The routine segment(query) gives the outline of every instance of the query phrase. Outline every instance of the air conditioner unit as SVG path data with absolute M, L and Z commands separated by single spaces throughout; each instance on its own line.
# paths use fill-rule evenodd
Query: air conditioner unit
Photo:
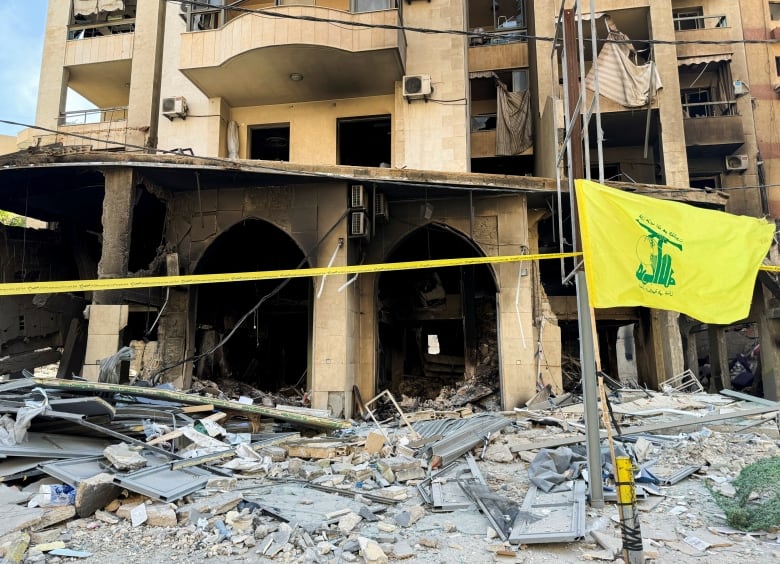
M 727 171 L 743 171 L 747 170 L 749 163 L 748 155 L 739 154 L 725 157 L 725 166 Z
M 173 97 L 163 98 L 162 103 L 162 114 L 170 120 L 172 120 L 177 117 L 185 119 L 188 111 L 188 107 L 185 99 L 182 95 Z
M 351 212 L 350 217 L 350 228 L 349 233 L 350 237 L 363 237 L 367 238 L 370 234 L 368 217 L 365 211 L 357 211 L 355 212 Z
M 366 209 L 366 192 L 364 186 L 359 184 L 350 186 L 350 202 L 349 207 L 355 209 Z
M 387 201 L 385 194 L 381 193 L 376 193 L 374 199 L 374 215 L 375 221 L 387 222 L 389 218 L 389 213 Z
M 430 75 L 407 75 L 403 77 L 403 96 L 409 99 L 413 99 L 424 98 L 430 95 L 432 91 L 431 79 Z

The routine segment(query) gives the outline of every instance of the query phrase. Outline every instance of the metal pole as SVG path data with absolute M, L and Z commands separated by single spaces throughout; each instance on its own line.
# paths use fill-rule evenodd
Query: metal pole
M 628 564 L 644 564 L 643 544 L 637 510 L 634 483 L 634 471 L 632 462 L 629 457 L 616 457 L 615 461 L 616 465 L 615 474 L 616 480 L 618 505 L 621 519 L 621 526 L 623 545 L 623 560 Z
M 589 491 L 590 506 L 597 508 L 604 507 L 604 498 L 603 489 L 598 407 L 597 400 L 598 395 L 596 373 L 596 364 L 593 327 L 589 314 L 590 310 L 588 294 L 584 271 L 580 270 L 575 277 L 577 295 L 578 315 L 578 323 L 580 338 L 580 350 L 583 391 L 584 415 L 586 430 L 586 443 Z

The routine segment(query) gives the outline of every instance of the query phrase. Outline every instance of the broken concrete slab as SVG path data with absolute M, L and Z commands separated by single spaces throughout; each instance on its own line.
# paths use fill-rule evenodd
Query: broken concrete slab
M 15 487 L 10 487 L 0 483 L 0 504 L 13 504 L 26 503 L 33 496 L 33 492 L 28 492 L 22 491 Z
M 146 505 L 146 509 L 147 519 L 146 524 L 151 526 L 166 527 L 176 527 L 178 523 L 174 505 L 162 503 L 153 503 Z
M 102 473 L 81 481 L 77 488 L 75 502 L 75 508 L 78 515 L 83 518 L 90 516 L 100 509 L 104 507 L 117 498 L 121 491 L 121 488 L 114 484 L 114 475 L 106 473 Z
M 185 523 L 188 521 L 192 523 L 196 523 L 200 517 L 209 517 L 225 513 L 236 507 L 243 499 L 243 495 L 239 492 L 226 492 L 202 499 L 196 502 L 179 507 L 177 511 L 180 522 Z
M 72 518 L 76 515 L 75 507 L 72 505 L 64 505 L 62 506 L 54 506 L 44 508 L 44 512 L 40 522 L 33 526 L 32 530 L 37 531 L 45 529 L 51 526 L 68 520 Z
M 0 536 L 4 536 L 11 533 L 29 528 L 40 523 L 44 513 L 44 510 L 40 508 L 28 508 L 10 504 L 0 505 Z
M 138 449 L 133 448 L 125 443 L 121 443 L 107 446 L 103 452 L 104 456 L 109 460 L 113 467 L 120 471 L 130 471 L 142 468 L 147 465 L 147 460 L 139 453 Z
M 363 519 L 361 516 L 353 512 L 350 512 L 340 518 L 338 522 L 338 530 L 348 535 Z
M 386 564 L 389 560 L 385 553 L 376 541 L 363 537 L 358 537 L 358 542 L 360 547 L 360 551 L 367 564 Z

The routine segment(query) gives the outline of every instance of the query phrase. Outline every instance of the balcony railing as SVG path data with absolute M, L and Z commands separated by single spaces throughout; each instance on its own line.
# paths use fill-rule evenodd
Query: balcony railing
M 113 20 L 99 23 L 83 24 L 76 24 L 68 26 L 68 40 L 74 40 L 95 37 L 99 37 L 119 34 L 132 33 L 135 31 L 135 18 L 127 18 L 123 19 Z
M 724 28 L 728 27 L 728 24 L 726 15 L 701 15 L 697 16 L 680 16 L 673 19 L 675 31 L 683 31 L 705 29 Z
M 724 101 L 703 102 L 689 103 L 682 103 L 684 117 L 689 118 L 711 117 L 724 116 L 730 116 L 737 115 L 736 110 L 736 100 L 728 100 Z
M 362 13 L 394 9 L 398 7 L 396 0 L 268 0 L 268 2 L 254 3 L 251 9 L 262 10 L 285 6 L 312 6 L 333 9 L 353 13 Z M 233 11 L 227 6 L 211 6 L 209 7 L 193 7 L 184 15 L 188 31 L 199 31 L 219 29 L 232 19 L 247 12 L 239 11 Z
M 122 106 L 118 107 L 81 110 L 62 112 L 57 123 L 61 126 L 81 125 L 109 122 L 127 121 L 127 106 Z

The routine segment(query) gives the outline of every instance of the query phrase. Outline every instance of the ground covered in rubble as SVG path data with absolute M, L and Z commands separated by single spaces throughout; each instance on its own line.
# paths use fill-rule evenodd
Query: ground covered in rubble
M 336 496 L 308 488 L 301 482 L 270 481 L 268 476 L 225 482 L 229 489 L 206 489 L 179 503 L 177 519 L 166 526 L 133 525 L 121 507 L 86 519 L 76 519 L 45 533 L 34 533 L 33 541 L 64 541 L 69 548 L 90 553 L 89 562 L 109 562 L 143 560 L 147 562 L 246 561 L 305 562 L 383 562 L 381 555 L 371 561 L 361 549 L 361 538 L 374 541 L 388 559 L 424 562 L 580 562 L 584 560 L 612 561 L 620 544 L 614 505 L 608 504 L 602 509 L 587 508 L 587 529 L 603 532 L 608 542 L 603 548 L 589 535 L 577 543 L 512 546 L 497 539 L 485 517 L 473 508 L 438 514 L 426 509 L 412 484 L 404 485 L 405 500 L 376 514 L 377 520 L 357 519 L 354 525 L 343 515 L 361 515 L 361 508 L 376 506 L 366 499 Z M 742 533 L 730 530 L 705 484 L 725 485 L 748 462 L 777 454 L 776 440 L 760 433 L 742 434 L 712 432 L 709 436 L 689 435 L 654 454 L 670 469 L 691 464 L 708 464 L 707 469 L 639 503 L 647 557 L 659 562 L 714 562 L 768 561 L 780 558 L 780 546 L 776 532 Z M 479 466 L 491 489 L 520 503 L 528 488 L 527 463 L 513 458 L 505 463 L 507 448 L 518 443 L 549 436 L 549 429 L 520 430 L 512 426 L 495 439 Z M 231 510 L 192 523 L 182 510 L 187 501 L 224 509 L 241 499 Z M 290 460 L 276 463 L 269 474 L 281 479 L 289 476 Z M 295 518 L 291 525 L 261 511 L 252 503 Z M 58 562 L 62 559 L 31 552 L 25 562 Z M 684 541 L 693 536 L 711 545 L 702 552 Z M 279 551 L 272 556 L 260 555 L 270 546 Z M 334 464 L 317 463 L 327 472 Z
M 249 398 L 242 403 L 230 401 L 216 388 L 213 396 L 175 394 L 173 403 L 138 403 L 157 392 L 91 395 L 50 380 L 46 407 L 38 401 L 43 393 L 12 382 L 0 391 L 0 402 L 7 410 L 0 420 L 0 475 L 0 553 L 6 562 L 132 561 L 157 562 L 362 562 L 374 564 L 403 560 L 427 563 L 620 561 L 622 544 L 607 442 L 601 443 L 606 504 L 585 506 L 583 405 L 577 396 L 550 398 L 510 412 L 484 412 L 473 406 L 447 410 L 406 410 L 390 401 L 380 402 L 359 420 L 343 421 L 304 407 L 278 405 L 278 398 Z M 753 472 L 750 492 L 740 488 L 744 469 L 759 461 L 780 472 L 777 404 L 737 394 L 661 393 L 627 389 L 611 392 L 616 451 L 631 457 L 637 471 L 637 503 L 646 560 L 657 562 L 731 562 L 780 560 L 780 522 L 756 531 L 737 530 L 727 519 L 725 506 L 769 514 L 780 509 L 780 483 L 772 473 Z M 91 436 L 57 409 L 112 411 L 112 418 L 91 417 Z M 53 446 L 71 451 L 52 460 L 24 458 L 33 449 L 42 457 Z M 11 437 L 28 413 L 31 439 L 14 442 Z M 267 405 L 272 418 L 250 420 L 252 405 Z M 162 423 L 176 416 L 184 423 L 174 429 Z

